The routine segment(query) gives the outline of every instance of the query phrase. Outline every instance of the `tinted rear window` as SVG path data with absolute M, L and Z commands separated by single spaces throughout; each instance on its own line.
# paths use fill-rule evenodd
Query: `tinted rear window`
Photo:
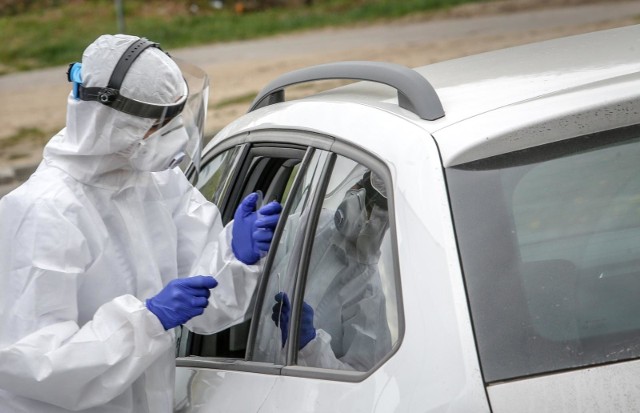
M 632 127 L 542 146 L 461 165 L 447 170 L 454 219 L 484 377 L 489 382 L 640 357 L 640 128 Z

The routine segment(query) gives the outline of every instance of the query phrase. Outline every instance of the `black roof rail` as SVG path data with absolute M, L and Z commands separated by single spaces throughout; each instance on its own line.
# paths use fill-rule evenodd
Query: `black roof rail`
M 345 61 L 318 65 L 290 72 L 283 75 L 270 82 L 266 87 L 262 89 L 252 103 L 248 112 L 276 103 L 284 102 L 284 88 L 292 85 L 320 80 L 343 79 L 362 80 L 385 84 L 397 89 L 399 106 L 413 112 L 421 118 L 427 120 L 435 120 L 444 116 L 444 111 L 438 95 L 432 86 L 422 75 L 407 67 L 393 63 L 362 61 Z

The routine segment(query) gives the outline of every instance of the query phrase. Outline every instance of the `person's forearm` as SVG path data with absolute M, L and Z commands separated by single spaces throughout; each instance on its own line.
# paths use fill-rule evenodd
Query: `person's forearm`
M 211 334 L 222 330 L 246 320 L 251 309 L 252 298 L 262 270 L 261 261 L 254 265 L 246 265 L 235 258 L 230 246 L 232 221 L 221 233 L 215 245 L 216 250 L 215 254 L 204 255 L 211 258 L 208 270 L 218 281 L 218 286 L 212 290 L 208 305 L 203 315 L 193 318 L 186 325 L 190 330 L 200 334 Z M 206 263 L 201 263 L 200 267 L 203 271 Z

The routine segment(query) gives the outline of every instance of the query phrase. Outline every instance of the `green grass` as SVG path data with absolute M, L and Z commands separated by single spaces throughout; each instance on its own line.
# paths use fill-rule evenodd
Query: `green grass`
M 188 2 L 167 2 L 161 1 L 123 0 L 125 7 L 126 33 L 142 36 L 161 43 L 165 49 L 260 37 L 299 30 L 389 19 L 446 8 L 465 3 L 490 0 L 317 0 L 309 7 L 271 8 L 265 10 L 236 14 L 231 7 L 232 0 L 227 0 L 228 8 L 215 10 L 207 6 L 208 2 L 200 1 L 201 6 L 197 13 L 190 13 L 187 7 Z M 78 0 L 42 10 L 34 10 L 11 16 L 0 16 L 0 32 L 3 40 L 0 44 L 0 74 L 66 64 L 81 59 L 82 50 L 100 34 L 117 32 L 114 2 L 110 0 Z
M 0 139 L 0 150 L 3 150 L 12 147 L 21 143 L 27 140 L 42 145 L 52 134 L 45 132 L 38 128 L 29 127 L 31 128 L 21 128 L 14 134 L 5 138 Z
M 209 108 L 211 109 L 220 109 L 225 107 L 243 103 L 251 103 L 258 93 L 259 91 L 252 92 L 236 96 L 221 100 L 221 101 Z

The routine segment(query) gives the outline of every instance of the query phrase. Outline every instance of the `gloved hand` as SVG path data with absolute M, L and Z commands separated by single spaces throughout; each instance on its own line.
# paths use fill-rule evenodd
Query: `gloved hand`
M 284 346 L 288 337 L 288 330 L 290 315 L 290 302 L 286 293 L 280 291 L 275 297 L 276 304 L 272 308 L 272 319 L 281 330 L 282 346 Z M 316 337 L 316 331 L 313 322 L 314 311 L 313 311 L 312 307 L 305 302 L 303 302 L 299 334 L 299 350 L 303 349 L 308 343 Z
M 262 253 L 266 253 L 269 249 L 273 237 L 273 233 L 279 219 L 282 208 L 278 201 L 273 201 L 262 207 L 256 213 L 255 210 L 258 197 L 258 193 L 251 193 L 239 205 L 234 215 L 234 221 L 232 231 L 232 249 L 237 259 L 246 264 L 250 265 L 256 263 L 260 258 Z
M 276 303 L 272 308 L 272 320 L 275 322 L 276 326 L 280 327 L 281 332 L 282 346 L 283 348 L 285 346 L 288 335 L 288 331 L 290 315 L 290 302 L 286 293 L 280 292 L 275 295 L 275 299 Z
M 176 327 L 185 323 L 192 318 L 202 314 L 207 306 L 210 295 L 210 289 L 216 287 L 218 283 L 212 276 L 204 276 L 200 275 L 191 277 L 175 279 L 171 281 L 155 296 L 146 300 L 146 306 L 152 313 L 156 315 L 166 330 Z

